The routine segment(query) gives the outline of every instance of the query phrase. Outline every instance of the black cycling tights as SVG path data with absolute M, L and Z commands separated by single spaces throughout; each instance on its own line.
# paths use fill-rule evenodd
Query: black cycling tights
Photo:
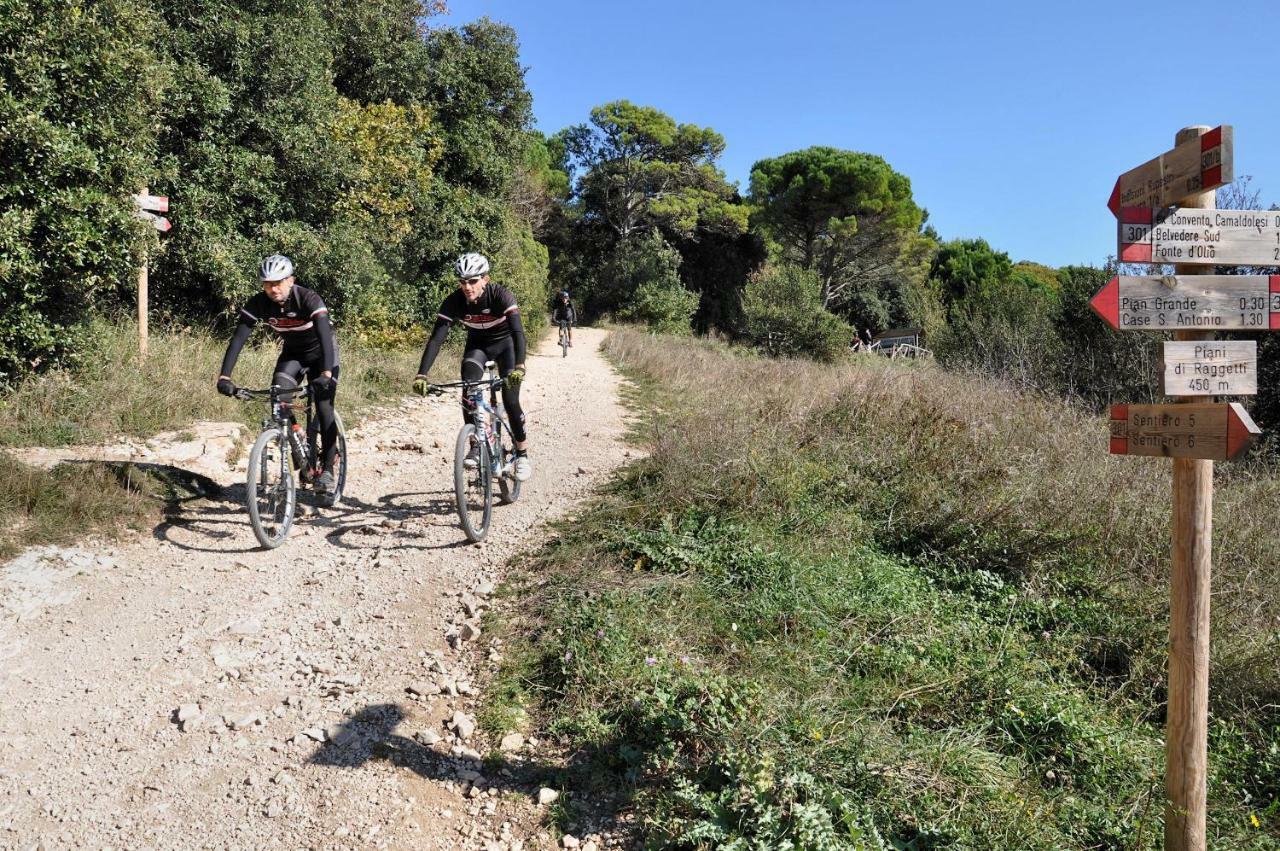
M 326 391 L 315 390 L 314 395 L 317 417 L 320 429 L 322 453 L 322 469 L 329 472 L 332 468 L 337 450 L 337 427 L 334 404 L 339 368 L 335 366 L 333 370 L 333 381 Z M 297 387 L 301 376 L 305 374 L 310 382 L 323 371 L 319 362 L 302 362 L 282 355 L 275 366 L 273 383 L 283 387 Z
M 483 377 L 485 362 L 492 360 L 497 364 L 500 376 L 504 378 L 515 368 L 515 354 L 512 339 L 508 337 L 482 346 L 473 345 L 473 341 L 468 340 L 467 347 L 461 366 L 461 376 L 464 381 L 475 381 Z M 510 387 L 504 384 L 501 391 L 503 404 L 514 439 L 518 442 L 526 441 L 525 418 L 519 399 L 519 387 Z M 470 423 L 469 415 L 464 413 L 464 419 Z

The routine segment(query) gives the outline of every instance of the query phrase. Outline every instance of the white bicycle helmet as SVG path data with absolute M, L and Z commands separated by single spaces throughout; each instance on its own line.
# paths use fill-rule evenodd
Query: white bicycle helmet
M 460 279 L 472 278 L 488 274 L 490 270 L 490 263 L 483 255 L 476 253 L 467 253 L 460 256 L 455 265 L 456 276 Z
M 265 258 L 260 264 L 260 277 L 262 281 L 279 281 L 294 275 L 294 267 L 292 262 L 287 256 L 280 254 L 274 254 Z

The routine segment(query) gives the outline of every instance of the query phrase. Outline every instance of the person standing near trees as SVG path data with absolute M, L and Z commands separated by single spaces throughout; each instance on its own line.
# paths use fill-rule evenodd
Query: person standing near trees
M 286 255 L 274 254 L 265 258 L 259 267 L 263 290 L 250 298 L 240 310 L 239 322 L 226 350 L 217 382 L 217 391 L 231 397 L 237 389 L 231 378 L 239 354 L 258 323 L 263 320 L 283 341 L 282 350 L 274 369 L 273 384 L 287 388 L 298 387 L 300 378 L 305 374 L 313 391 L 320 428 L 322 455 L 322 472 L 316 483 L 319 492 L 329 496 L 335 492 L 336 482 L 332 470 L 337 450 L 337 426 L 334 404 L 339 370 L 337 341 L 333 331 L 327 307 L 315 291 L 295 284 L 294 264 Z
M 528 457 L 525 418 L 520 402 L 519 389 L 524 379 L 527 344 L 515 295 L 505 287 L 490 282 L 490 264 L 484 256 L 477 253 L 467 253 L 458 258 L 454 268 L 460 287 L 443 300 L 412 386 L 415 392 L 427 396 L 430 386 L 427 376 L 453 323 L 459 323 L 468 330 L 460 374 L 463 381 L 479 381 L 484 374 L 486 361 L 494 361 L 504 382 L 502 386 L 502 399 L 514 440 L 515 457 L 514 472 L 516 479 L 522 482 L 531 478 L 532 466 Z M 479 448 L 474 442 L 463 465 L 472 469 L 478 464 Z M 464 411 L 464 420 L 470 423 L 470 415 Z

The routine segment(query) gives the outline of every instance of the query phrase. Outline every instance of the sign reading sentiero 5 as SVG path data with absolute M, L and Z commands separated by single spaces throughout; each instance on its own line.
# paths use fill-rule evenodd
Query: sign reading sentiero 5
M 1230 460 L 1244 451 L 1261 431 L 1239 403 L 1177 403 L 1162 405 L 1112 405 L 1110 420 L 1111 431 L 1110 452 L 1114 454 L 1155 456 L 1209 460 Z
M 1116 276 L 1090 300 L 1090 305 L 1103 320 L 1118 330 L 1268 330 L 1280 328 L 1280 276 L 1242 275 L 1191 275 L 1187 276 Z

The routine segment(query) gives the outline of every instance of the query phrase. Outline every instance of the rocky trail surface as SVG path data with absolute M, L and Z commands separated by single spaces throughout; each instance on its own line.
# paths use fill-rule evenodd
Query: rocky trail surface
M 452 508 L 452 453 L 460 418 L 454 398 L 405 401 L 399 409 L 370 418 L 350 436 L 351 470 L 344 504 L 301 517 L 285 544 L 272 552 L 257 549 L 242 503 L 241 473 L 201 455 L 190 463 L 224 485 L 219 495 L 191 502 L 147 537 L 117 545 L 35 549 L 0 567 L 0 848 L 313 848 L 516 849 L 609 846 L 609 834 L 555 840 L 544 823 L 555 792 L 545 788 L 546 744 L 513 733 L 498 741 L 483 741 L 474 721 L 479 689 L 503 650 L 485 635 L 482 620 L 509 557 L 539 545 L 548 521 L 567 512 L 627 456 L 618 378 L 597 351 L 604 333 L 581 328 L 567 360 L 550 341 L 530 361 L 530 379 L 523 392 L 536 469 L 517 504 L 497 507 L 488 543 L 468 545 Z

